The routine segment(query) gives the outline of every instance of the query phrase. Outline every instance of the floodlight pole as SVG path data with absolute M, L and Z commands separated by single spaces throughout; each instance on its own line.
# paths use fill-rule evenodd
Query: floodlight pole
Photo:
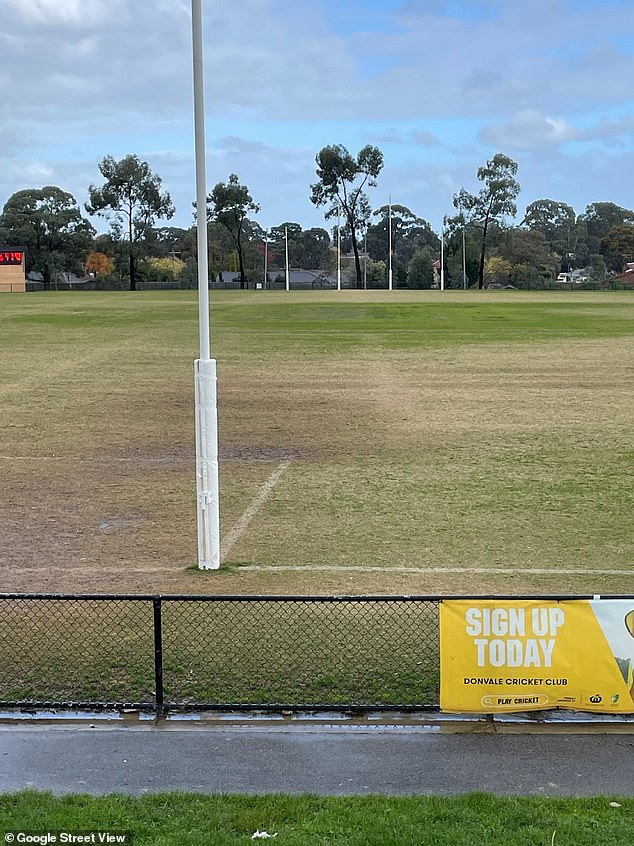
M 392 245 L 392 214 L 391 195 L 389 195 L 388 212 L 388 290 L 393 291 L 393 278 L 392 255 L 393 248 Z
M 364 290 L 367 289 L 367 221 L 364 234 Z
M 440 270 L 440 290 L 444 292 L 445 286 L 444 261 L 444 248 L 445 218 L 443 218 L 441 233 L 441 247 Z
M 290 283 L 289 260 L 288 235 L 287 225 L 285 226 L 285 290 L 288 291 L 290 290 Z
M 340 225 L 340 219 L 341 207 L 342 206 L 338 205 L 337 210 L 337 290 L 341 292 L 341 248 Z
M 211 358 L 209 308 L 206 166 L 202 15 L 201 0 L 192 0 L 192 29 L 194 108 L 198 277 L 200 358 L 195 361 L 195 403 L 198 565 L 199 569 L 218 569 L 220 565 L 219 472 L 218 459 L 217 392 L 216 361 Z

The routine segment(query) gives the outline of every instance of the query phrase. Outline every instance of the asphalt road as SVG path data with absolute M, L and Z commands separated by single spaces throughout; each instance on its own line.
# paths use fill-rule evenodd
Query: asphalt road
M 117 726 L 80 724 L 36 725 L 0 724 L 0 792 L 11 792 L 26 788 L 51 791 L 56 794 L 79 792 L 97 795 L 115 792 L 135 795 L 170 790 L 256 794 L 274 792 L 344 795 L 377 793 L 390 795 L 419 794 L 451 795 L 482 790 L 501 795 L 590 796 L 634 796 L 634 733 L 509 733 L 505 734 L 451 733 L 438 726 L 354 728 L 328 725 L 303 727 L 248 726 L 152 725 Z

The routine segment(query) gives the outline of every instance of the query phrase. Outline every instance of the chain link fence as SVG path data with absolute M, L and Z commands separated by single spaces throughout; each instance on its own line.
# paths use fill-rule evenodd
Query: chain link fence
M 35 709 L 50 708 L 135 708 L 154 711 L 212 709 L 433 709 L 439 705 L 439 650 L 438 597 L 103 596 L 0 594 L 0 707 Z

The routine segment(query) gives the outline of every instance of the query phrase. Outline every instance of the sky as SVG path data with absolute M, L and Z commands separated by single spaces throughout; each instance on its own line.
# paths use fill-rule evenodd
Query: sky
M 444 216 L 453 214 L 452 198 L 462 188 L 478 191 L 477 169 L 499 151 L 518 162 L 518 224 L 528 203 L 547 198 L 570 204 L 579 215 L 590 202 L 608 201 L 633 208 L 634 136 L 634 6 L 630 0 L 230 0 L 203 0 L 208 190 L 235 172 L 262 209 L 255 219 L 266 229 L 289 220 L 308 227 L 325 225 L 323 210 L 310 204 L 310 185 L 316 181 L 315 154 L 325 145 L 342 144 L 355 154 L 368 143 L 381 148 L 385 162 L 376 187 L 368 192 L 373 209 L 391 202 L 405 205 L 439 231 Z M 195 187 L 190 0 L 0 0 L 0 209 L 14 191 L 54 184 L 73 194 L 83 208 L 90 184 L 103 184 L 97 163 L 105 156 L 139 155 L 161 178 L 177 209 L 170 225 L 190 227 Z M 92 219 L 100 232 L 108 225 Z

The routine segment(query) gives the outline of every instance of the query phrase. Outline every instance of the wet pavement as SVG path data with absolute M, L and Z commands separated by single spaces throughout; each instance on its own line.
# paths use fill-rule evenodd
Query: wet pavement
M 137 795 L 171 790 L 255 794 L 275 792 L 338 795 L 386 794 L 391 795 L 429 794 L 448 795 L 484 791 L 500 795 L 585 796 L 634 796 L 634 726 L 616 722 L 608 725 L 570 723 L 541 725 L 506 722 L 496 725 L 483 721 L 413 720 L 376 717 L 358 721 L 333 718 L 288 720 L 220 719 L 155 720 L 134 715 L 130 718 L 95 718 L 39 720 L 0 719 L 0 792 L 11 792 L 27 788 L 51 791 L 56 794 L 81 792 L 97 795 L 116 792 Z

